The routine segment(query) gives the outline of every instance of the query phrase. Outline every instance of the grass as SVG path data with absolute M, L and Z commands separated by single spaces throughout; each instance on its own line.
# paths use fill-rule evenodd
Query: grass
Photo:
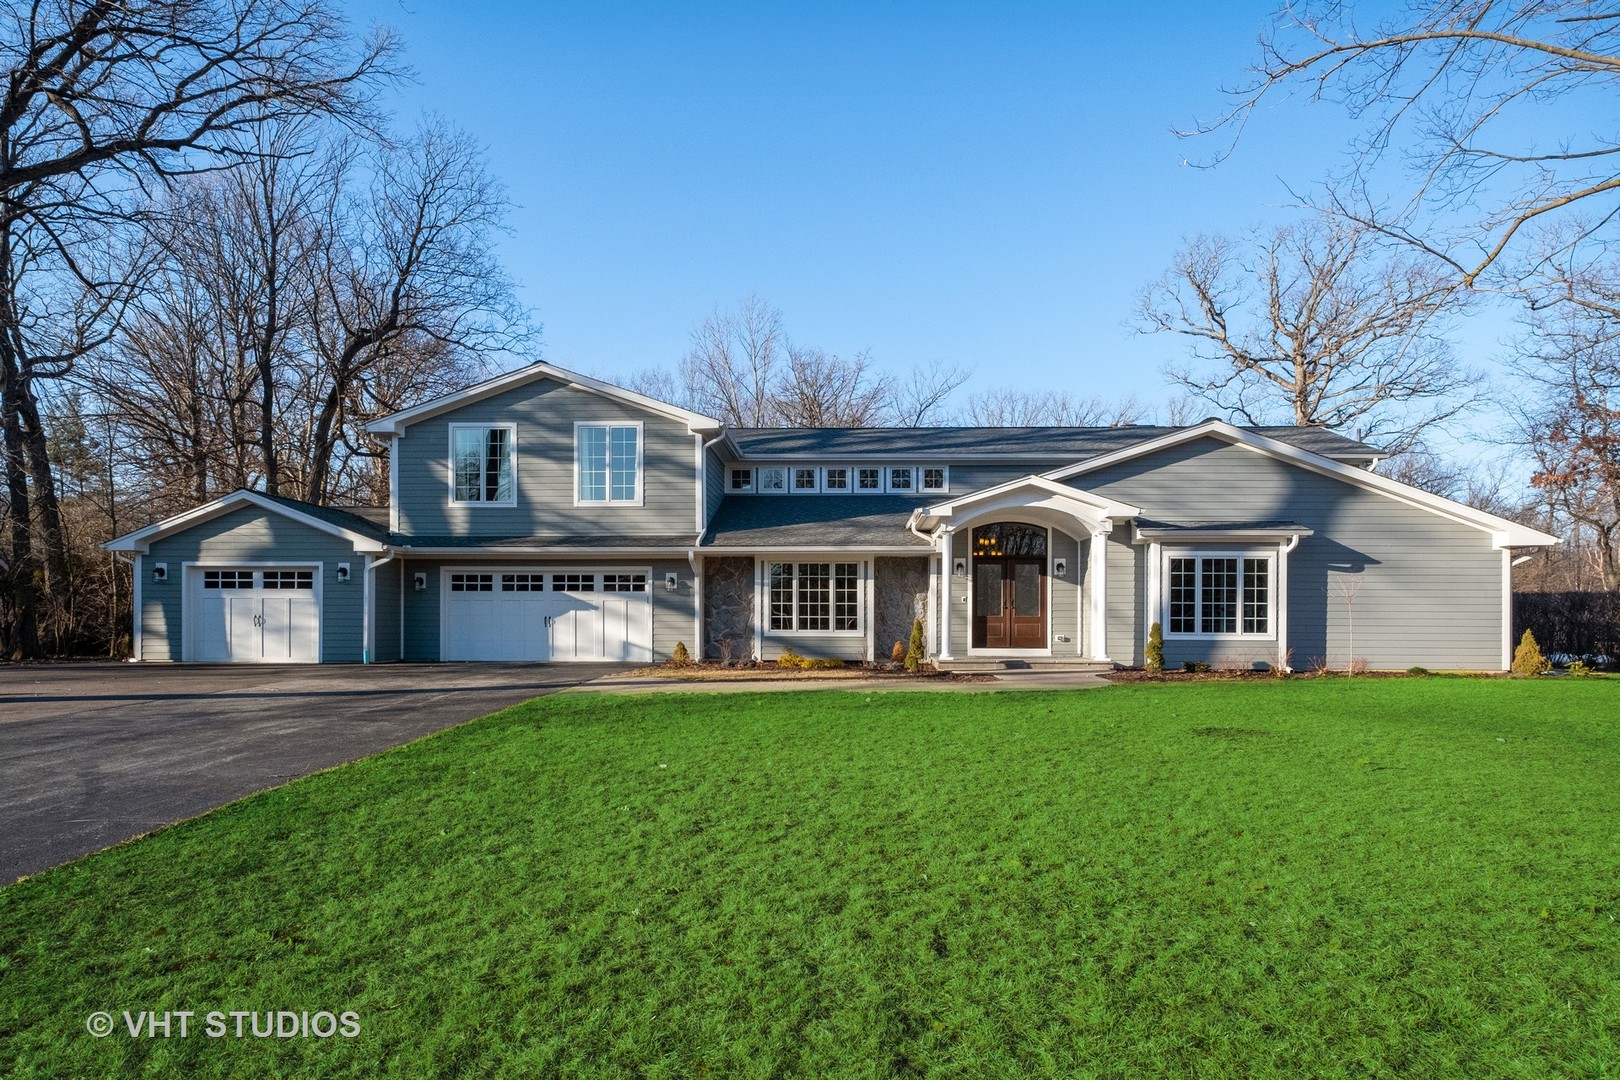
M 175 1075 L 820 1076 L 1615 1076 L 1620 1066 L 1620 710 L 1610 682 L 1416 679 L 1130 686 L 1078 693 L 687 695 L 551 697 L 288 786 L 0 891 L 0 1075 Z M 85 1014 L 93 1010 L 355 1010 L 362 1030 L 354 1039 L 140 1039 L 86 1035 Z

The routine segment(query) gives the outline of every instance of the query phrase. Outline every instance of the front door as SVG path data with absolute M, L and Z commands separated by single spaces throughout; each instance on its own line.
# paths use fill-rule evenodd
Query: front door
M 1046 547 L 1046 530 L 1016 523 L 998 523 L 973 530 L 973 648 L 1037 650 L 1048 648 L 1048 593 Z

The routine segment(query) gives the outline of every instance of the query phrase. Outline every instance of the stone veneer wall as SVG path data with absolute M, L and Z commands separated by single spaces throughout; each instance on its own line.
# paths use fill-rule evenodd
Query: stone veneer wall
M 894 641 L 909 644 L 913 620 L 926 619 L 929 582 L 929 565 L 927 557 L 877 557 L 874 566 L 874 645 L 875 659 L 881 662 L 890 660 Z
M 754 560 L 749 557 L 708 557 L 704 563 L 704 626 L 705 658 L 722 659 L 728 655 L 721 642 L 730 643 L 729 658 L 747 659 L 753 656 L 755 637 Z

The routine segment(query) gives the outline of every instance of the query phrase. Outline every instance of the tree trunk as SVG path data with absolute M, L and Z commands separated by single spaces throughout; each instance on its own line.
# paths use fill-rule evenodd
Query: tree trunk
M 37 597 L 34 585 L 35 561 L 30 527 L 32 516 L 24 461 L 25 454 L 14 386 L 20 379 L 8 349 L 0 348 L 0 456 L 4 462 L 10 521 L 10 546 L 9 571 L 13 621 L 10 636 L 10 653 L 14 660 L 39 657 Z

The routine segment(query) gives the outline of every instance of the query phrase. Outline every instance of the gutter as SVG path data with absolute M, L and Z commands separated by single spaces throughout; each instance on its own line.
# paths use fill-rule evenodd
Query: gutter
M 394 560 L 399 554 L 398 550 L 385 548 L 386 556 L 379 560 L 368 559 L 364 571 L 365 576 L 363 593 L 364 613 L 362 665 L 373 664 L 371 642 L 375 634 L 375 614 L 373 601 L 375 594 L 375 572 L 378 567 Z

